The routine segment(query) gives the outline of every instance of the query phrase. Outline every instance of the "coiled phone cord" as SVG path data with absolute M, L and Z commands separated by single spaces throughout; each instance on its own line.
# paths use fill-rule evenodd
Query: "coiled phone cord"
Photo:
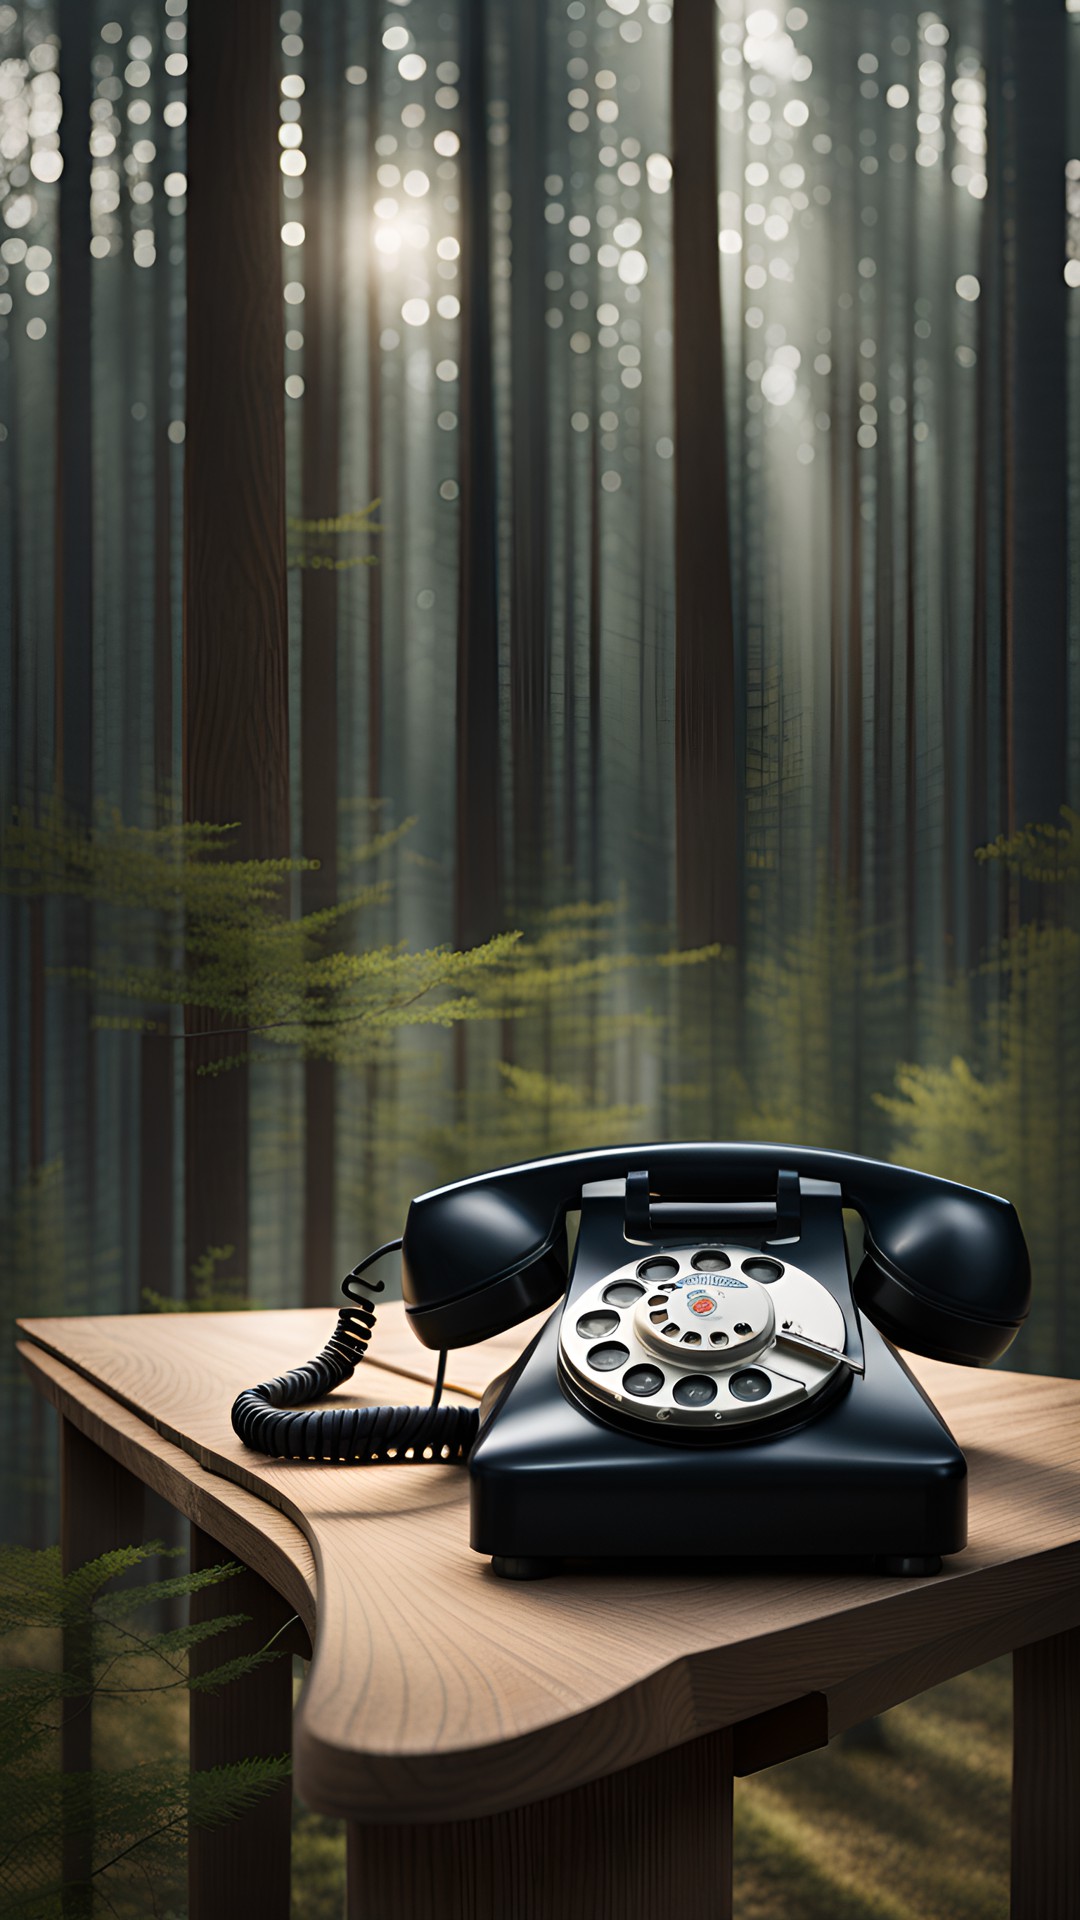
M 339 1311 L 337 1327 L 323 1351 L 312 1361 L 240 1394 L 232 1407 L 232 1426 L 244 1445 L 278 1459 L 347 1464 L 421 1464 L 434 1461 L 459 1462 L 465 1459 L 478 1429 L 479 1415 L 475 1408 L 440 1405 L 447 1353 L 440 1352 L 432 1401 L 427 1407 L 349 1407 L 300 1411 L 348 1380 L 365 1356 L 375 1325 L 376 1305 L 366 1294 L 383 1291 L 381 1280 L 360 1280 L 365 1270 L 386 1254 L 402 1247 L 401 1239 L 384 1244 L 358 1264 L 341 1284 L 350 1304 Z

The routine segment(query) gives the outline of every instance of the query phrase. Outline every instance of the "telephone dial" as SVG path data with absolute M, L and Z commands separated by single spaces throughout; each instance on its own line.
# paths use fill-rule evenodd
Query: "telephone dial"
M 932 1573 L 966 1542 L 965 1457 L 896 1348 L 964 1365 L 990 1365 L 1008 1349 L 1028 1312 L 1031 1270 L 1019 1219 L 1007 1200 L 934 1177 L 839 1153 L 780 1145 L 695 1143 L 630 1146 L 548 1158 L 475 1176 L 419 1196 L 410 1205 L 403 1236 L 363 1260 L 343 1282 L 348 1301 L 329 1345 L 314 1362 L 239 1395 L 232 1424 L 246 1445 L 277 1458 L 359 1464 L 467 1463 L 471 1484 L 471 1543 L 506 1577 L 536 1577 L 569 1560 L 854 1557 L 900 1573 Z M 353 1373 L 370 1340 L 381 1283 L 365 1276 L 376 1259 L 400 1247 L 406 1317 L 420 1341 L 440 1355 L 430 1407 L 310 1407 Z M 518 1360 L 487 1389 L 478 1410 L 441 1404 L 447 1350 L 480 1341 L 556 1306 Z M 845 1206 L 861 1214 L 865 1254 L 852 1280 L 842 1219 Z M 572 1263 L 568 1259 L 567 1215 L 580 1214 Z

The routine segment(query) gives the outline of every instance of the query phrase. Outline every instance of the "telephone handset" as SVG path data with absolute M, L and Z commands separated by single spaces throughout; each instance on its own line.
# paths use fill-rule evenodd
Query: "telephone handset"
M 280 1458 L 380 1464 L 467 1460 L 472 1482 L 472 1542 L 503 1574 L 538 1574 L 566 1558 L 838 1554 L 870 1556 L 907 1572 L 932 1571 L 966 1540 L 965 1459 L 894 1347 L 961 1364 L 988 1365 L 1005 1353 L 1028 1312 L 1031 1274 L 1020 1222 L 1008 1201 L 934 1177 L 844 1154 L 782 1145 L 693 1143 L 634 1146 L 568 1154 L 471 1177 L 413 1200 L 402 1239 L 368 1257 L 343 1283 L 349 1303 L 326 1350 L 308 1366 L 239 1395 L 232 1423 L 245 1444 Z M 375 1319 L 369 1266 L 400 1245 L 406 1316 L 421 1342 L 441 1354 L 431 1406 L 302 1410 L 347 1378 L 365 1353 Z M 447 1349 L 479 1342 L 556 1304 L 564 1303 L 477 1411 L 440 1404 Z M 847 1268 L 842 1208 L 862 1215 L 865 1254 L 853 1281 Z M 572 1269 L 567 1260 L 567 1214 L 581 1214 Z

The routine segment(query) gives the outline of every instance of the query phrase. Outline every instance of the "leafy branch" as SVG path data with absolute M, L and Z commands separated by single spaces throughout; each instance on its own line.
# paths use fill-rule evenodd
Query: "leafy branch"
M 388 884 L 379 879 L 354 888 L 334 906 L 307 913 L 289 912 L 294 879 L 318 865 L 312 860 L 239 860 L 229 857 L 232 827 L 200 823 L 147 829 L 128 826 L 115 814 L 106 814 L 86 833 L 53 807 L 36 820 L 27 810 L 16 813 L 1 846 L 5 890 L 19 898 L 75 897 L 106 909 L 99 932 L 103 951 L 90 965 L 57 969 L 57 976 L 88 990 L 94 1001 L 93 1024 L 99 1028 L 167 1034 L 181 1042 L 256 1037 L 307 1057 L 354 1063 L 368 1059 L 381 1040 L 405 1026 L 445 1027 L 491 1014 L 476 990 L 482 977 L 502 967 L 520 936 L 508 931 L 464 952 L 441 946 L 414 952 L 404 943 L 363 945 L 363 916 L 387 900 Z M 408 825 L 354 848 L 355 865 L 377 861 L 401 836 Z M 218 1073 L 242 1064 L 248 1055 L 240 1044 L 229 1056 L 200 1064 L 199 1072 Z M 187 1009 L 187 1032 L 175 1032 L 171 1009 Z
M 14 1658 L 0 1670 L 0 1898 L 3 1913 L 41 1920 L 55 1912 L 62 1890 L 61 1843 L 80 1834 L 89 1844 L 88 1900 L 96 1892 L 111 1909 L 124 1892 L 133 1869 L 150 1881 L 178 1868 L 189 1827 L 210 1828 L 237 1818 L 289 1776 L 289 1758 L 257 1758 L 192 1774 L 179 1756 L 65 1776 L 55 1764 L 61 1712 L 76 1702 L 87 1712 L 93 1702 L 121 1702 L 144 1715 L 156 1696 L 218 1690 L 282 1654 L 272 1642 L 248 1655 L 230 1658 L 195 1676 L 188 1669 L 188 1653 L 249 1618 L 235 1612 L 173 1628 L 144 1630 L 132 1623 L 132 1617 L 227 1582 L 240 1570 L 234 1563 L 118 1589 L 116 1582 L 167 1551 L 155 1543 L 114 1550 L 65 1575 L 57 1547 L 41 1552 L 13 1546 L 0 1548 L 0 1634 Z M 79 1648 L 79 1672 L 67 1671 L 55 1655 L 64 1635 Z

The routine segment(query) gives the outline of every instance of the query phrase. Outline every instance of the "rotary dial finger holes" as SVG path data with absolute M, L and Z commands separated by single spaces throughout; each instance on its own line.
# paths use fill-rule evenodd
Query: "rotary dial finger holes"
M 821 1391 L 839 1366 L 846 1335 L 843 1312 L 829 1290 L 803 1269 L 748 1248 L 703 1246 L 653 1253 L 601 1278 L 565 1305 L 560 1331 L 560 1363 L 573 1386 L 598 1412 L 611 1411 L 642 1421 L 714 1431 L 735 1424 L 764 1421 Z M 794 1351 L 783 1336 L 795 1332 L 819 1348 Z

